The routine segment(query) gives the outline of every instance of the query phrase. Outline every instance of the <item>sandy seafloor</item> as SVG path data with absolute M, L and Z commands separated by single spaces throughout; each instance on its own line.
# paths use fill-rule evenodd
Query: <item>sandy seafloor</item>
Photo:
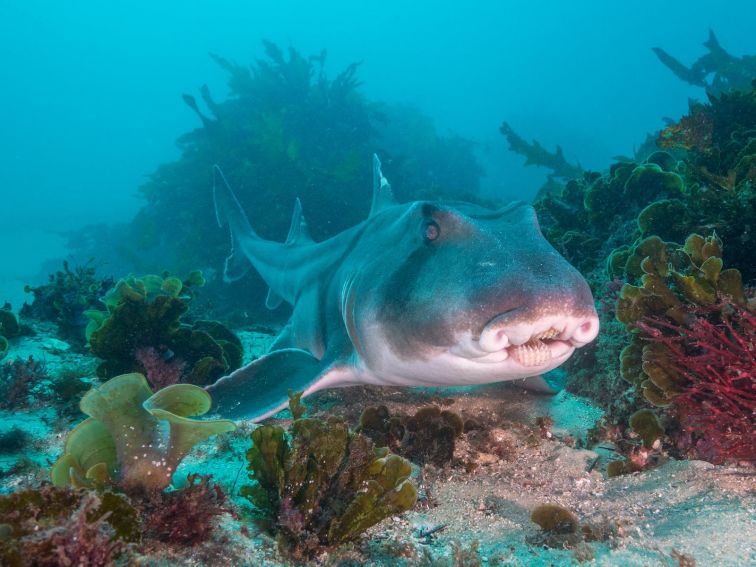
M 701 461 L 668 461 L 655 469 L 628 476 L 606 479 L 606 463 L 614 457 L 610 449 L 587 450 L 576 448 L 602 412 L 585 401 L 563 392 L 555 396 L 536 395 L 504 383 L 477 388 L 430 390 L 359 387 L 324 392 L 306 400 L 310 416 L 341 415 L 355 426 L 363 407 L 383 403 L 394 413 L 411 413 L 430 402 L 477 421 L 484 429 L 464 434 L 457 443 L 454 461 L 443 469 L 427 466 L 413 470 L 420 497 L 413 511 L 389 519 L 370 529 L 358 542 L 322 553 L 311 564 L 342 566 L 362 565 L 391 566 L 546 565 L 689 566 L 756 566 L 756 478 L 753 468 L 715 466 Z M 139 565 L 230 565 L 271 566 L 291 564 L 278 553 L 275 541 L 249 522 L 227 515 L 221 519 L 212 541 L 200 547 L 140 558 Z M 2 492 L 40 482 L 60 452 L 66 431 L 56 431 L 56 415 L 49 407 L 25 411 L 0 412 L 0 432 L 18 426 L 33 436 L 33 443 L 20 454 L 0 454 L 0 470 L 7 470 L 22 458 L 34 461 L 22 474 L 1 477 Z M 177 485 L 190 472 L 210 473 L 241 508 L 246 502 L 238 497 L 238 487 L 246 481 L 244 453 L 249 445 L 247 426 L 227 437 L 211 440 L 198 448 L 184 462 L 174 478 Z M 531 510 L 541 503 L 557 503 L 573 511 L 580 520 L 607 529 L 602 541 L 567 545 L 568 549 L 539 546 L 539 529 L 530 519 Z M 14 341 L 7 357 L 32 355 L 45 360 L 51 372 L 83 357 L 62 350 L 43 333 Z M 264 351 L 272 337 L 250 331 L 241 333 L 249 358 Z M 537 417 L 547 415 L 554 420 L 547 432 L 534 425 Z M 486 447 L 498 447 L 496 452 L 486 452 Z M 274 420 L 285 426 L 287 419 Z

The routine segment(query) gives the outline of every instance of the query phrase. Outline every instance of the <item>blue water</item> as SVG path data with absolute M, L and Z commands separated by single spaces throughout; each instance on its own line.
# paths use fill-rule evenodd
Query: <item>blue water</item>
M 310 55 L 328 49 L 329 70 L 336 71 L 353 61 L 363 61 L 359 74 L 365 94 L 374 99 L 413 103 L 434 119 L 440 132 L 448 129 L 478 142 L 487 175 L 483 181 L 485 191 L 529 198 L 543 180 L 543 171 L 521 168 L 522 158 L 509 153 L 497 127 L 505 119 L 526 138 L 535 137 L 548 147 L 560 144 L 569 158 L 588 167 L 603 168 L 611 156 L 630 154 L 648 132 L 660 128 L 664 116 L 677 117 L 685 111 L 687 97 L 702 97 L 702 90 L 683 84 L 659 63 L 649 48 L 660 45 L 688 64 L 701 54 L 701 43 L 711 27 L 729 52 L 739 55 L 753 47 L 753 10 L 748 1 L 728 2 L 725 10 L 706 2 L 541 2 L 536 6 L 509 2 L 480 2 L 470 6 L 449 2 L 260 2 L 225 0 L 213 4 L 177 2 L 60 3 L 33 1 L 0 3 L 0 72 L 4 86 L 0 91 L 0 191 L 3 211 L 2 240 L 24 231 L 0 268 L 1 295 L 18 302 L 17 283 L 35 276 L 41 260 L 65 253 L 55 233 L 91 222 L 127 222 L 141 203 L 135 189 L 158 164 L 176 157 L 175 137 L 197 125 L 196 116 L 181 103 L 180 95 L 207 83 L 221 100 L 227 77 L 207 56 L 210 51 L 244 64 L 259 56 L 263 37 Z

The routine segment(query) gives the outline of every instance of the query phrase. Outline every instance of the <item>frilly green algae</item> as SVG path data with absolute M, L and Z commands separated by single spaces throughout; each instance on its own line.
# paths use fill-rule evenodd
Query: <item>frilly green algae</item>
M 649 449 L 653 447 L 654 443 L 664 435 L 665 431 L 654 412 L 646 408 L 635 413 L 630 417 L 629 424 L 632 429 L 640 436 L 643 441 L 644 446 Z
M 685 186 L 683 180 L 677 173 L 665 171 L 658 165 L 654 163 L 645 163 L 634 168 L 624 185 L 623 194 L 626 200 L 641 204 L 650 202 L 660 198 L 670 198 L 682 196 Z
M 745 305 L 745 298 L 740 271 L 733 269 L 723 270 L 722 253 L 722 242 L 715 234 L 706 238 L 697 234 L 691 234 L 683 245 L 663 242 L 658 236 L 651 236 L 636 243 L 632 248 L 618 251 L 614 261 L 610 260 L 610 270 L 617 271 L 620 260 L 626 258 L 622 275 L 629 281 L 640 281 L 640 286 L 627 283 L 622 288 L 617 306 L 617 319 L 623 323 L 631 324 L 645 317 L 664 315 L 680 323 L 684 323 L 686 319 L 684 303 L 699 305 L 712 305 L 720 294 L 729 297 L 738 305 Z
M 577 531 L 579 524 L 575 515 L 564 507 L 557 504 L 542 504 L 535 508 L 531 514 L 531 520 L 535 523 L 539 525 L 542 530 L 558 533 L 573 533 Z
M 52 468 L 51 477 L 55 486 L 93 487 L 116 485 L 126 488 L 162 489 L 168 486 L 179 463 L 193 446 L 214 435 L 235 429 L 233 422 L 222 420 L 198 421 L 189 417 L 202 415 L 209 410 L 211 402 L 209 394 L 199 387 L 188 384 L 176 384 L 153 394 L 143 375 L 134 373 L 119 376 L 88 392 L 80 402 L 81 411 L 90 417 L 78 425 L 68 436 L 63 454 Z M 160 423 L 167 422 L 167 428 Z
M 92 353 L 104 360 L 97 369 L 98 376 L 107 377 L 130 372 L 143 372 L 153 385 L 162 386 L 178 380 L 199 385 L 209 384 L 222 375 L 239 367 L 242 362 L 242 346 L 238 337 L 220 323 L 213 321 L 197 321 L 190 325 L 181 322 L 181 318 L 188 310 L 194 287 L 205 282 L 200 273 L 194 271 L 183 283 L 179 278 L 149 275 L 138 278 L 130 276 L 121 280 L 101 298 L 107 311 L 91 310 L 85 312 L 90 320 L 86 333 Z
M 691 224 L 691 220 L 684 202 L 680 198 L 656 200 L 645 207 L 639 214 L 637 218 L 638 227 L 643 235 L 656 235 L 665 240 L 676 240 L 684 236 Z
M 249 477 L 255 484 L 242 487 L 241 494 L 249 500 L 277 534 L 281 543 L 291 554 L 308 557 L 321 546 L 339 544 L 356 538 L 366 529 L 387 517 L 410 509 L 416 501 L 416 489 L 409 480 L 411 466 L 407 461 L 383 448 L 376 448 L 369 438 L 349 430 L 343 420 L 331 416 L 327 421 L 298 417 L 286 433 L 281 427 L 270 425 L 260 426 L 251 434 L 252 446 L 247 453 Z

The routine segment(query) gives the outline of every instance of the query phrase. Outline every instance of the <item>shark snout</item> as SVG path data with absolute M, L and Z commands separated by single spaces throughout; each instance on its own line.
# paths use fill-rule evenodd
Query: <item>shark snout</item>
M 479 345 L 482 350 L 488 352 L 508 351 L 514 359 L 526 365 L 537 365 L 547 362 L 556 356 L 561 356 L 594 340 L 599 331 L 599 321 L 595 311 L 587 311 L 583 313 L 552 313 L 527 316 L 514 310 L 496 316 L 486 324 L 480 336 Z

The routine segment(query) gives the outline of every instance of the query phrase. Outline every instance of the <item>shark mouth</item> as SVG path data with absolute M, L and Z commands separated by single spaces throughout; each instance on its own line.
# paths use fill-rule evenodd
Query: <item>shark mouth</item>
M 557 346 L 553 340 L 562 333 L 556 329 L 551 328 L 534 336 L 527 342 L 521 345 L 511 346 L 506 349 L 509 356 L 521 365 L 530 367 L 546 365 L 556 353 L 552 347 Z
M 481 360 L 493 362 L 501 362 L 508 359 L 523 367 L 532 368 L 550 365 L 555 362 L 559 363 L 576 349 L 594 340 L 598 332 L 598 318 L 593 313 L 584 316 L 562 315 L 552 315 L 533 322 L 511 323 L 503 317 L 497 317 L 487 324 L 472 350 L 477 351 Z

